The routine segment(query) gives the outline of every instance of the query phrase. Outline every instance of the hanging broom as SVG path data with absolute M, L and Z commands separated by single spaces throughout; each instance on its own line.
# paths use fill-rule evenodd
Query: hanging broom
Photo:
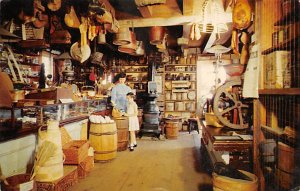
M 36 160 L 33 167 L 30 180 L 32 180 L 35 176 L 39 170 L 48 160 L 51 156 L 53 156 L 57 148 L 57 147 L 54 143 L 49 141 L 45 141 L 40 147 L 37 153 L 36 154 Z

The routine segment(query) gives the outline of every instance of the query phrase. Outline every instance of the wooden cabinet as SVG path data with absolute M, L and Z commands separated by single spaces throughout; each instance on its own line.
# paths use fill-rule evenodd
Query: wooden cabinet
M 195 115 L 196 110 L 197 94 L 197 85 L 196 64 L 166 64 L 164 72 L 165 76 L 164 89 L 165 89 L 164 93 L 165 109 L 165 117 L 169 115 L 178 116 L 185 118 L 189 118 Z
M 261 48 L 259 52 L 260 56 L 261 69 L 259 98 L 254 101 L 254 172 L 258 176 L 260 183 L 260 190 L 289 190 L 300 185 L 299 177 L 300 173 L 300 154 L 299 145 L 300 131 L 299 127 L 300 121 L 300 55 L 299 44 L 300 31 L 299 18 L 300 2 L 292 0 L 265 0 L 261 1 L 256 1 L 256 17 L 255 24 L 257 40 Z

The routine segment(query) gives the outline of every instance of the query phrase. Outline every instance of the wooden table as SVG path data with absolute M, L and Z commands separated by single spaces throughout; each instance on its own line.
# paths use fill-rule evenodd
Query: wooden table
M 225 128 L 218 128 L 211 126 L 203 126 L 202 131 L 202 139 L 201 137 L 202 144 L 204 144 L 207 150 L 211 160 L 212 164 L 218 162 L 222 162 L 227 161 L 231 165 L 236 168 L 241 169 L 252 172 L 252 140 L 244 140 L 241 138 L 238 140 L 230 140 L 230 139 L 238 136 L 232 136 L 233 131 L 239 134 L 248 134 L 244 131 L 236 131 L 232 129 L 224 127 Z M 216 137 L 220 139 L 216 140 Z

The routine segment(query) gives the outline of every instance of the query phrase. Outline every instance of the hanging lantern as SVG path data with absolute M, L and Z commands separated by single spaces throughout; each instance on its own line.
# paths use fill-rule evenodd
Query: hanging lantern
M 113 44 L 118 45 L 126 45 L 130 43 L 131 41 L 131 36 L 129 28 L 120 28 L 118 32 L 118 33 L 115 34 L 115 38 L 114 39 Z

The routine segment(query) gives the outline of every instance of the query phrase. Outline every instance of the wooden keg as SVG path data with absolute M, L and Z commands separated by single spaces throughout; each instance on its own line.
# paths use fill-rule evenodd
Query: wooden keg
M 141 125 L 143 122 L 143 109 L 138 109 L 138 118 L 140 126 L 141 126 Z
M 95 162 L 105 162 L 111 160 L 115 158 L 117 154 L 117 132 L 116 123 L 102 124 L 91 123 L 90 128 L 89 136 L 90 144 L 94 149 L 94 156 Z
M 292 147 L 281 142 L 279 142 L 278 145 L 278 167 L 279 169 L 288 173 L 292 173 L 294 172 L 295 162 L 295 149 Z
M 137 44 L 136 37 L 133 31 L 130 32 L 131 38 L 130 38 L 131 40 L 129 44 L 119 46 L 118 49 L 119 52 L 130 54 L 134 54 L 137 48 Z
M 154 26 L 150 28 L 150 32 L 149 37 L 150 44 L 155 45 L 159 45 L 163 43 L 163 41 L 165 34 L 165 28 L 161 26 Z
M 236 179 L 224 176 L 219 175 L 215 173 L 211 174 L 213 175 L 213 190 L 216 191 L 232 191 L 236 190 L 245 191 L 257 191 L 258 189 L 258 179 L 254 174 L 244 171 L 241 170 L 239 171 L 246 175 L 253 180 L 250 181 L 246 180 Z
M 178 135 L 178 133 L 179 121 L 177 120 L 166 120 L 166 126 L 165 124 L 166 134 L 166 138 L 169 139 L 177 139 Z
M 122 27 L 120 28 L 119 29 L 118 33 L 115 34 L 115 37 L 113 41 L 113 44 L 118 45 L 125 45 L 130 44 L 131 40 L 131 36 L 129 28 Z
M 277 184 L 278 185 L 282 188 L 288 190 L 292 188 L 294 177 L 295 176 L 291 173 L 286 172 L 278 168 L 276 168 L 275 171 L 275 181 Z
M 21 186 L 23 189 L 24 187 L 29 191 L 35 191 L 36 189 L 36 185 L 35 180 L 32 180 L 32 185 L 30 182 L 31 175 L 29 174 L 20 174 L 16 175 L 6 178 L 8 185 L 2 182 L 2 189 L 6 191 L 19 191 Z
M 117 133 L 117 138 L 118 142 L 117 147 L 117 151 L 122 151 L 126 150 L 128 146 L 129 136 L 129 132 L 128 127 L 129 129 L 129 124 L 128 117 L 122 117 L 118 118 L 114 118 L 115 123 L 116 121 Z

